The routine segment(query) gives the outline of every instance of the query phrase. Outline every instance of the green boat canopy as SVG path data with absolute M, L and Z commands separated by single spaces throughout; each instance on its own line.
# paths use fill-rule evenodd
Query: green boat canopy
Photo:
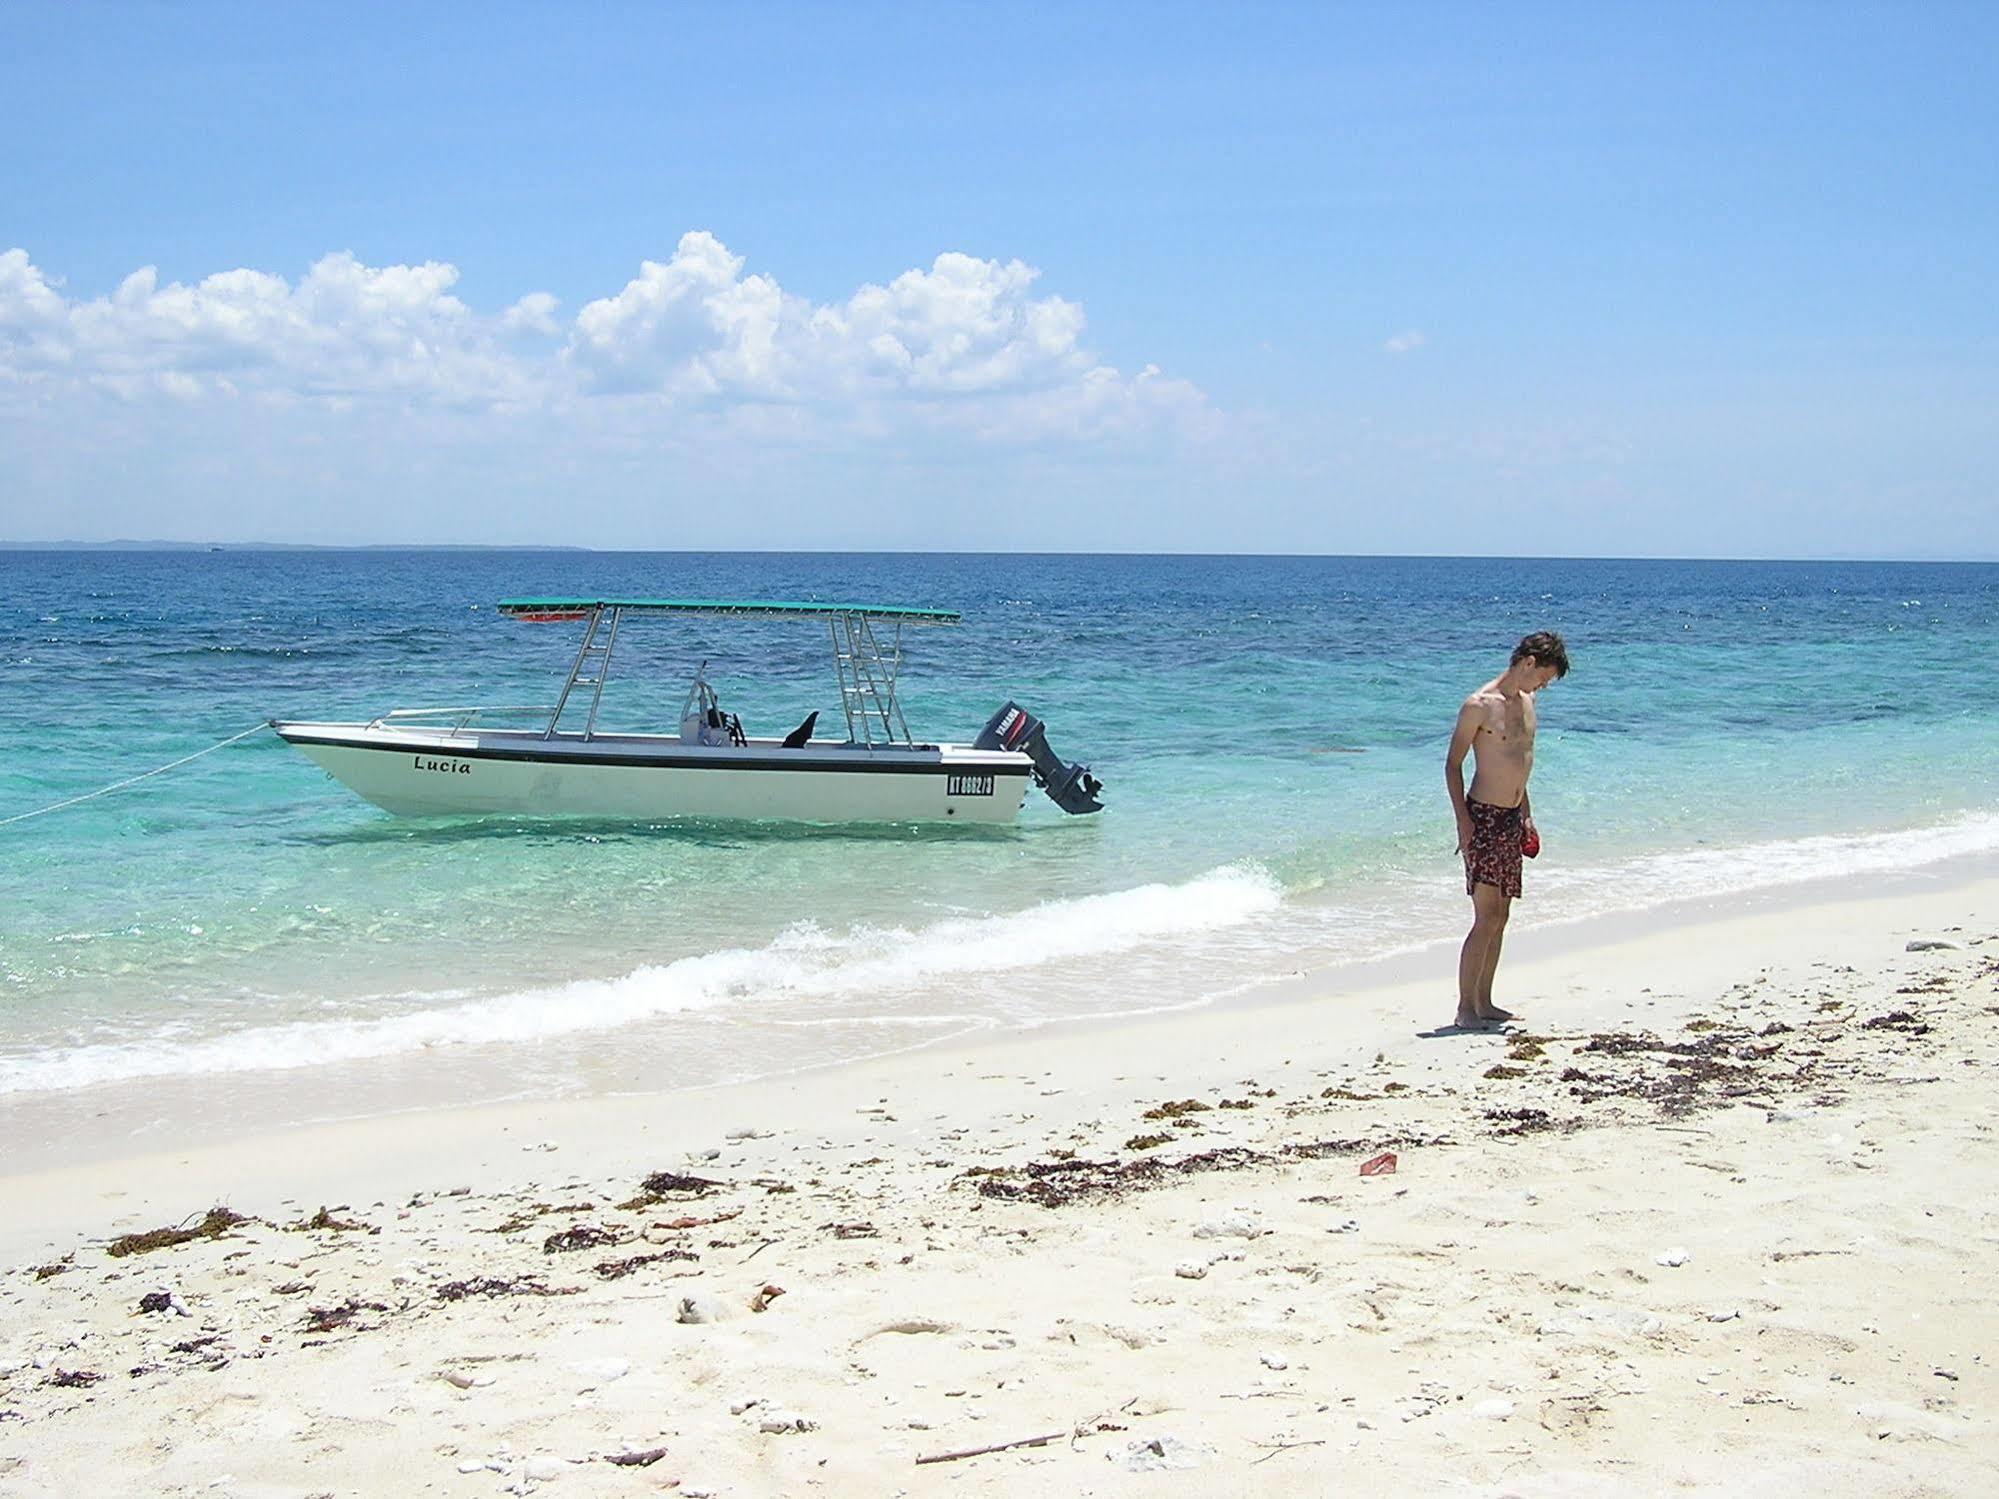
M 496 607 L 504 615 L 532 622 L 576 620 L 602 610 L 761 618 L 823 618 L 858 615 L 911 624 L 956 624 L 962 619 L 958 611 L 868 604 L 770 601 L 687 600 L 628 598 L 516 598 L 501 600 Z

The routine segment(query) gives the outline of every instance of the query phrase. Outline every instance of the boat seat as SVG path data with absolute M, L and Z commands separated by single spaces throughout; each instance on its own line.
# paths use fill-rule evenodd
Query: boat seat
M 811 739 L 819 713 L 817 709 L 807 716 L 803 722 L 783 739 L 781 747 L 785 749 L 796 749 L 804 747 Z

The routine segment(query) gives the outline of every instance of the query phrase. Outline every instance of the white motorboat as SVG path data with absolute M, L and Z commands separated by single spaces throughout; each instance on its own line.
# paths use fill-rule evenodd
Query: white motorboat
M 956 624 L 956 611 L 885 606 L 744 601 L 550 598 L 502 600 L 499 613 L 524 622 L 583 622 L 583 639 L 558 699 L 550 708 L 402 708 L 366 723 L 272 721 L 272 727 L 348 788 L 392 813 L 409 816 L 469 815 L 557 816 L 644 821 L 681 818 L 858 822 L 1011 823 L 1035 784 L 1069 813 L 1098 812 L 1101 784 L 1085 766 L 1062 762 L 1048 749 L 1041 722 L 1009 701 L 970 744 L 920 743 L 912 738 L 896 695 L 903 627 Z M 823 621 L 828 629 L 846 738 L 815 738 L 817 712 L 783 738 L 748 737 L 698 670 L 673 733 L 604 732 L 596 723 L 618 631 L 627 616 L 659 614 Z M 579 709 L 581 727 L 562 726 Z

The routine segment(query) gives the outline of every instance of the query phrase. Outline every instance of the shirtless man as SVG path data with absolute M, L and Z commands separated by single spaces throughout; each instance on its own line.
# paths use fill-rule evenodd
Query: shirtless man
M 1534 694 L 1570 669 L 1565 646 L 1559 634 L 1543 631 L 1522 638 L 1505 672 L 1470 695 L 1461 707 L 1447 753 L 1445 776 L 1455 815 L 1459 851 L 1465 858 L 1467 889 L 1473 903 L 1473 924 L 1460 953 L 1457 1026 L 1483 1029 L 1519 1017 L 1492 1004 L 1492 985 L 1512 900 L 1520 895 L 1523 846 L 1538 847 L 1528 794 L 1536 726 Z M 1474 753 L 1476 771 L 1468 794 L 1461 769 L 1467 750 Z

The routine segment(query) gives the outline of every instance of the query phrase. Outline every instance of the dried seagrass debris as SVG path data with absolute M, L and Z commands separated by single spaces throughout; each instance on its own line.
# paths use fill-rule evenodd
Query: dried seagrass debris
M 549 1236 L 543 1243 L 543 1254 L 571 1252 L 585 1249 L 608 1247 L 619 1243 L 630 1236 L 617 1230 L 589 1224 L 578 1224 Z
M 870 1238 L 879 1237 L 879 1230 L 870 1222 L 862 1221 L 852 1222 L 833 1222 L 820 1225 L 821 1230 L 831 1232 L 835 1238 L 842 1239 Z
M 101 1373 L 87 1370 L 67 1370 L 59 1368 L 41 1382 L 46 1386 L 60 1388 L 86 1388 L 100 1382 L 104 1377 Z
M 1667 1118 L 1678 1118 L 1740 1099 L 1748 1099 L 1774 1085 L 1807 1085 L 1822 1053 L 1802 1045 L 1794 1049 L 1792 1069 L 1779 1071 L 1758 1066 L 1781 1055 L 1787 1042 L 1768 1038 L 1790 1034 L 1789 1028 L 1780 1025 L 1757 1032 L 1718 1027 L 1691 1040 L 1668 1041 L 1647 1033 L 1594 1035 L 1578 1050 L 1633 1064 L 1631 1072 L 1586 1072 L 1573 1066 L 1564 1070 L 1560 1080 L 1571 1083 L 1570 1094 L 1586 1104 L 1612 1098 L 1653 1103 Z
M 1525 1107 L 1507 1110 L 1486 1110 L 1483 1117 L 1500 1127 L 1492 1132 L 1498 1136 L 1518 1136 L 1554 1130 L 1568 1130 L 1578 1127 L 1579 1121 L 1554 1119 L 1544 1110 Z
M 35 1267 L 33 1272 L 35 1280 L 40 1282 L 75 1269 L 72 1255 L 66 1255 L 62 1259 Z
M 505 1220 L 492 1228 L 478 1231 L 504 1235 L 514 1233 L 532 1226 L 538 1218 L 551 1214 L 578 1215 L 596 1211 L 594 1202 L 583 1201 L 571 1204 L 560 1204 L 537 1202 L 526 1208 L 516 1210 Z
M 601 1261 L 592 1268 L 601 1279 L 612 1280 L 621 1279 L 652 1263 L 680 1261 L 685 1262 L 698 1261 L 700 1255 L 691 1251 L 680 1249 L 665 1249 L 657 1252 L 641 1254 L 626 1259 Z
M 435 1294 L 439 1301 L 455 1302 L 475 1297 L 495 1298 L 507 1296 L 556 1296 L 577 1294 L 581 1287 L 549 1287 L 536 1275 L 523 1275 L 509 1278 L 481 1277 L 447 1283 L 438 1287 Z
M 1521 1078 L 1530 1075 L 1527 1069 L 1500 1063 L 1487 1068 L 1482 1075 L 1485 1079 L 1500 1080 L 1508 1080 Z
M 1895 1030 L 1914 1036 L 1926 1035 L 1933 1028 L 1906 1010 L 1897 1010 L 1873 1017 L 1863 1022 L 1861 1028 L 1865 1030 Z
M 683 1196 L 699 1197 L 726 1185 L 719 1181 L 671 1171 L 661 1171 L 650 1174 L 641 1182 L 639 1194 L 627 1202 L 619 1205 L 621 1211 L 640 1211 L 661 1201 Z
M 1144 1111 L 1141 1117 L 1147 1120 L 1157 1120 L 1176 1119 L 1187 1114 L 1210 1111 L 1210 1106 L 1196 1099 L 1189 1098 L 1183 1100 L 1164 1103 Z
M 1147 1151 L 1172 1142 L 1173 1136 L 1167 1134 L 1141 1134 L 1129 1138 L 1124 1144 L 1124 1148 L 1129 1151 Z
M 305 1331 L 312 1333 L 324 1333 L 350 1327 L 363 1312 L 388 1312 L 387 1305 L 351 1297 L 338 1306 L 328 1308 L 310 1307 L 305 1320 Z
M 1362 1154 L 1371 1155 L 1385 1149 L 1402 1149 L 1449 1144 L 1448 1136 L 1423 1136 L 1401 1134 L 1374 1138 L 1333 1139 L 1287 1144 L 1281 1152 L 1282 1157 L 1315 1160 L 1329 1157 Z
M 381 1233 L 380 1228 L 363 1222 L 338 1218 L 323 1204 L 312 1217 L 287 1226 L 288 1231 L 298 1232 L 317 1231 Z
M 1026 1200 L 1051 1209 L 1088 1199 L 1118 1196 L 1160 1185 L 1180 1176 L 1259 1163 L 1271 1158 L 1243 1147 L 1231 1147 L 1186 1157 L 1172 1162 L 1149 1156 L 1128 1162 L 1075 1160 L 1030 1163 L 1019 1173 L 1027 1178 L 1024 1182 L 994 1173 L 981 1178 L 978 1190 L 982 1196 L 1004 1200 Z
M 115 1258 L 177 1246 L 200 1238 L 217 1239 L 233 1227 L 255 1221 L 218 1204 L 206 1212 L 198 1223 L 192 1226 L 174 1226 L 120 1236 L 107 1246 L 106 1253 Z

